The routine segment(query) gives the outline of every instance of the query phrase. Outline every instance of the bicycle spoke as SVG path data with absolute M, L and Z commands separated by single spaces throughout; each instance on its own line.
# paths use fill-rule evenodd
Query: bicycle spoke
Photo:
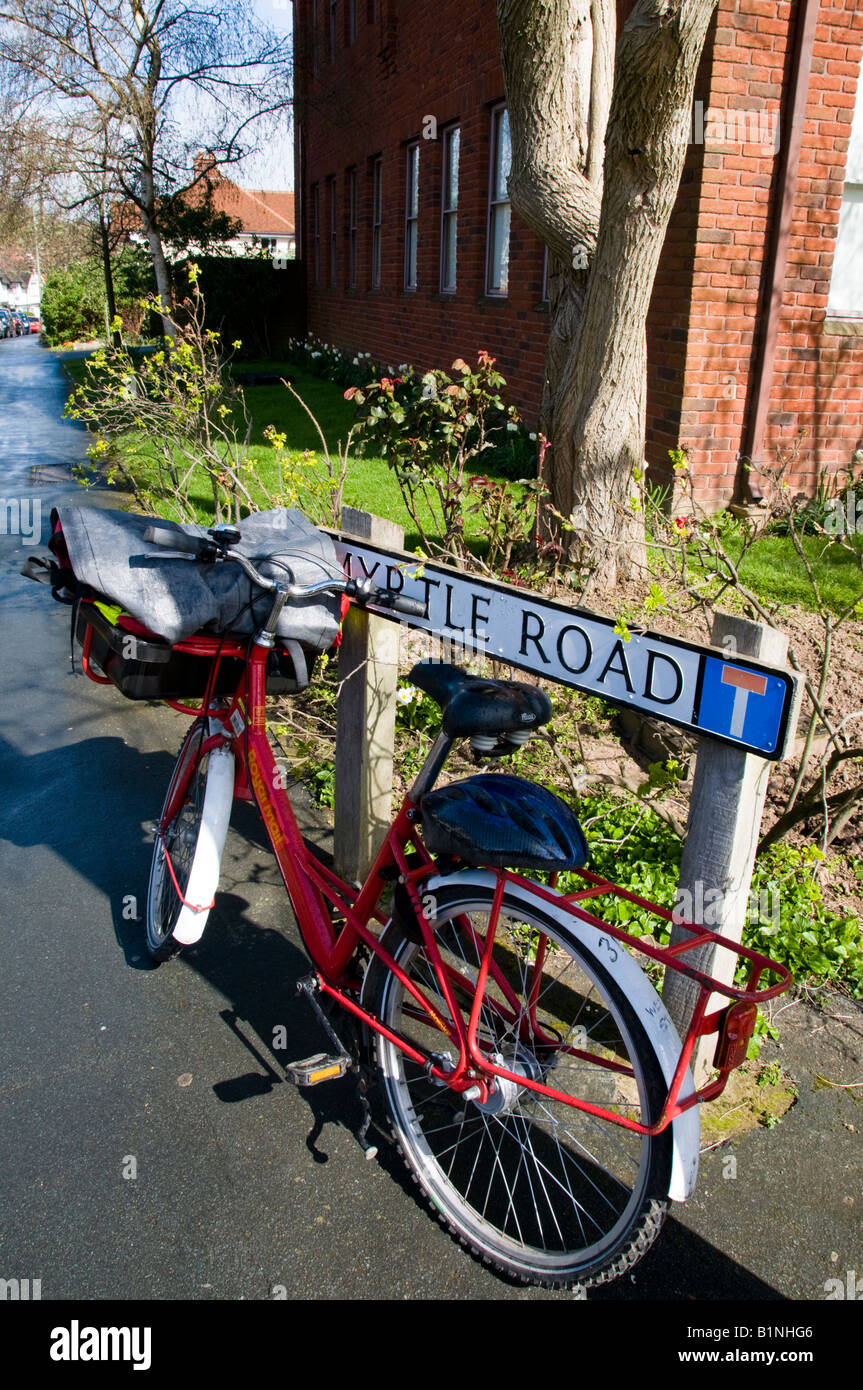
M 483 1216 L 486 1212 L 496 1167 L 500 1175 L 501 1180 L 509 1198 L 509 1209 L 512 1213 L 519 1231 L 519 1239 L 523 1242 L 514 1204 L 513 1197 L 508 1185 L 500 1158 L 500 1144 L 496 1147 L 487 1120 L 485 1116 L 482 1116 L 486 1132 L 495 1155 L 489 1180 L 485 1203 L 483 1209 Z
M 538 1162 L 526 1127 L 525 1132 L 525 1142 L 537 1171 L 537 1178 L 542 1188 L 549 1211 L 556 1228 L 559 1241 L 563 1246 L 564 1238 L 558 1222 L 543 1179 L 541 1170 L 542 1166 Z M 543 1242 L 543 1248 L 548 1249 L 535 1200 L 535 1195 L 532 1183 L 531 1190 L 537 1215 L 537 1222 Z M 501 1128 L 506 1130 L 506 1125 L 501 1121 Z M 521 1149 L 524 1150 L 524 1142 Z
M 542 1182 L 541 1173 L 545 1172 L 555 1185 L 570 1198 L 577 1212 L 583 1211 L 585 1215 L 600 1232 L 602 1228 L 590 1214 L 583 1205 L 574 1195 L 568 1185 L 564 1185 L 555 1175 L 550 1168 L 541 1161 L 535 1153 L 532 1143 L 529 1139 L 528 1144 L 537 1167 L 538 1173 Z M 543 1186 L 550 1208 L 551 1204 L 543 1181 Z
M 658 1227 L 655 1209 L 645 1199 L 654 1148 L 660 1148 L 670 1171 L 671 1143 L 618 1127 L 568 1103 L 575 1099 L 651 1123 L 642 1062 L 630 1039 L 636 1017 L 605 967 L 578 937 L 560 933 L 552 918 L 540 928 L 528 912 L 503 902 L 491 952 L 486 944 L 493 889 L 475 888 L 477 899 L 456 896 L 452 885 L 449 910 L 439 904 L 434 930 L 444 976 L 465 1030 L 474 1009 L 478 1018 L 477 1085 L 469 1101 L 442 1086 L 428 1090 L 428 1079 L 389 1044 L 380 1044 L 387 1061 L 387 1092 L 397 1118 L 400 1142 L 431 1201 L 465 1240 L 495 1263 L 543 1282 L 586 1281 L 606 1262 L 636 1259 L 631 1232 L 651 1218 L 639 1252 Z M 383 995 L 394 1031 L 407 1024 L 411 1040 L 431 1054 L 437 1051 L 440 1032 L 412 1017 L 410 997 L 398 983 Z M 441 975 L 424 948 L 407 942 L 403 948 L 408 976 L 440 1011 L 445 1010 Z M 489 962 L 481 999 L 477 1000 L 474 980 L 485 958 Z M 482 1072 L 482 1057 L 495 1061 L 503 1076 Z M 532 1089 L 541 1084 L 559 1097 Z

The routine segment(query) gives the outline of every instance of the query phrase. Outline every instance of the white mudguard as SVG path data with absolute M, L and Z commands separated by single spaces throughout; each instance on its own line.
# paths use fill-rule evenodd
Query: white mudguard
M 202 820 L 195 854 L 185 894 L 189 906 L 183 905 L 172 936 L 182 945 L 193 945 L 202 937 L 218 885 L 221 859 L 229 823 L 234 791 L 234 755 L 228 746 L 215 749 L 209 754 Z
M 541 907 L 545 913 L 557 919 L 585 945 L 613 978 L 636 1013 L 654 1048 L 666 1081 L 670 1084 L 680 1056 L 681 1043 L 674 1025 L 658 994 L 634 959 L 620 942 L 576 916 L 577 908 L 557 907 L 544 899 L 538 901 L 529 891 L 511 883 L 507 888 L 507 896 L 521 898 L 527 906 Z M 673 1201 L 685 1201 L 694 1189 L 698 1170 L 700 1134 L 700 1107 L 696 1104 L 672 1121 L 673 1152 L 672 1168 L 668 1195 Z M 497 880 L 494 874 L 483 870 L 467 870 L 454 875 L 433 878 L 423 885 L 423 893 L 434 893 L 437 888 L 462 885 L 466 888 L 481 886 L 493 893 Z M 688 1068 L 680 1092 L 681 1100 L 694 1093 L 694 1085 Z

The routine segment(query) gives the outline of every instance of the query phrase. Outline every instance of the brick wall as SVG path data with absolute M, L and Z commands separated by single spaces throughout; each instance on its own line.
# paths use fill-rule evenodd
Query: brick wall
M 444 366 L 483 347 L 497 358 L 516 404 L 534 421 L 541 393 L 548 316 L 542 301 L 543 250 L 532 232 L 512 217 L 509 295 L 503 299 L 484 294 L 492 108 L 504 97 L 492 0 L 442 0 L 434 7 L 379 0 L 357 0 L 357 41 L 347 44 L 348 3 L 339 0 L 336 57 L 330 61 L 328 0 L 319 0 L 316 74 L 311 33 L 312 0 L 296 0 L 301 217 L 311 332 L 350 351 L 364 350 L 389 365 Z M 740 457 L 751 400 L 751 377 L 767 285 L 766 251 L 774 205 L 777 124 L 789 61 L 789 36 L 801 0 L 721 0 L 696 85 L 693 136 L 655 287 L 648 325 L 647 455 L 654 477 L 668 477 L 668 449 L 682 445 L 691 450 L 701 499 L 719 506 L 741 489 Z M 810 488 L 819 469 L 847 462 L 863 440 L 863 338 L 825 328 L 827 293 L 863 39 L 863 17 L 854 0 L 823 0 L 819 16 L 764 453 L 769 460 L 806 430 L 791 477 Z M 438 292 L 443 141 L 423 138 L 428 118 L 461 125 L 457 293 Z M 405 291 L 403 282 L 406 145 L 420 140 L 417 290 Z M 371 286 L 372 160 L 382 157 L 384 208 L 380 289 Z M 357 168 L 357 284 L 348 288 L 348 174 Z M 312 284 L 311 189 L 318 184 L 320 216 L 320 284 Z M 336 277 L 329 284 L 330 178 L 336 189 Z
M 711 52 L 700 190 L 692 267 L 689 323 L 679 429 L 680 443 L 690 449 L 702 497 L 717 504 L 729 499 L 744 478 L 740 460 L 748 412 L 754 409 L 750 378 L 759 336 L 764 327 L 769 274 L 766 253 L 775 207 L 776 149 L 769 136 L 781 132 L 780 107 L 789 79 L 791 39 L 800 4 L 781 0 L 721 0 Z M 787 476 L 796 486 L 812 491 L 820 471 L 846 464 L 863 441 L 863 337 L 837 333 L 825 322 L 830 276 L 843 188 L 845 162 L 863 46 L 863 17 L 854 0 L 834 0 L 819 12 L 785 274 L 781 286 L 780 326 L 764 444 L 753 464 L 775 465 L 778 451 L 798 450 Z
M 311 248 L 311 185 L 318 182 L 322 225 L 319 285 L 309 270 L 309 327 L 320 337 L 347 349 L 367 351 L 386 364 L 446 367 L 458 356 L 472 357 L 481 348 L 492 353 L 511 386 L 511 396 L 528 414 L 536 414 L 541 390 L 548 316 L 542 301 L 544 250 L 535 236 L 517 219 L 512 219 L 508 297 L 485 296 L 491 111 L 504 98 L 492 0 L 469 5 L 460 0 L 445 0 L 433 7 L 377 4 L 377 19 L 369 23 L 367 3 L 359 0 L 356 44 L 338 47 L 335 63 L 329 63 L 328 36 L 320 38 L 318 77 L 311 80 L 300 114 L 305 152 L 304 247 Z M 423 138 L 425 117 L 434 117 L 438 131 L 455 122 L 461 127 L 456 293 L 439 293 L 443 140 Z M 416 291 L 404 290 L 404 221 L 407 142 L 419 139 L 419 235 Z M 381 289 L 371 289 L 372 159 L 381 155 L 384 209 Z M 357 287 L 349 288 L 347 169 L 358 169 Z M 336 175 L 337 254 L 335 286 L 329 285 L 327 178 Z M 307 72 L 312 60 L 307 35 L 299 59 Z M 298 0 L 300 21 L 311 13 L 310 0 Z M 429 55 L 433 53 L 434 95 L 429 94 Z M 387 13 L 398 9 L 398 26 L 387 25 Z

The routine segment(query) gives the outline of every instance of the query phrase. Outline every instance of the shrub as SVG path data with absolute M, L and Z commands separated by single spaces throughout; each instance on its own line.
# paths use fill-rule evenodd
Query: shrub
M 105 337 L 105 286 L 103 265 L 99 258 L 86 258 L 62 270 L 53 271 L 47 278 L 41 301 L 43 328 L 49 345 L 54 346 L 72 340 Z M 152 273 L 148 257 L 141 247 L 125 247 L 114 259 L 112 265 L 117 311 L 126 332 L 138 333 L 143 317 L 140 300 L 151 291 Z
M 96 260 L 84 260 L 65 269 L 54 271 L 48 276 L 42 293 L 41 310 L 43 327 L 48 343 L 53 346 L 73 339 L 86 339 L 105 334 L 104 306 L 105 300 L 105 288 L 101 265 Z

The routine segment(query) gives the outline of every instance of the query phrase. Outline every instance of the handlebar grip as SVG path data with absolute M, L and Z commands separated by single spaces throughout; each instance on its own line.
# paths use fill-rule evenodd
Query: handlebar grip
M 426 603 L 403 595 L 395 595 L 392 606 L 395 610 L 411 616 L 422 618 L 428 618 L 428 607 Z
M 207 546 L 207 541 L 203 538 L 190 535 L 182 531 L 177 531 L 161 526 L 148 526 L 144 533 L 144 539 L 149 542 L 165 548 L 198 556 Z

